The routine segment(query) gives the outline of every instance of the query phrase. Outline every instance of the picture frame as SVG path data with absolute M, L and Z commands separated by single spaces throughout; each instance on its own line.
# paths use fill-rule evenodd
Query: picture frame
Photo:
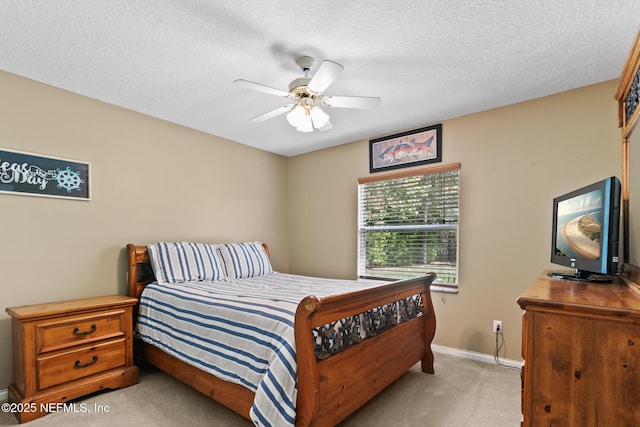
M 90 163 L 67 159 L 8 149 L 0 148 L 0 193 L 20 195 L 39 196 L 80 200 L 90 200 Z
M 437 124 L 413 130 L 391 135 L 370 140 L 369 153 L 370 173 L 431 163 L 442 162 L 442 124 Z

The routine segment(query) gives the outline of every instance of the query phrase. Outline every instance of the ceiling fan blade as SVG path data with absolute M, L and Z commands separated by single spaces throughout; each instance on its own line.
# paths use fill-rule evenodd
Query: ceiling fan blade
M 307 86 L 308 90 L 315 93 L 322 93 L 339 75 L 343 71 L 344 67 L 341 65 L 332 61 L 324 60 Z
M 263 122 L 267 120 L 290 111 L 296 104 L 289 104 L 284 106 L 283 106 L 271 111 L 255 117 L 249 120 L 252 122 L 257 123 Z
M 324 96 L 322 103 L 330 107 L 362 109 L 370 109 L 377 108 L 381 102 L 381 98 L 377 97 L 369 97 L 347 96 Z
M 286 91 L 261 84 L 249 81 L 242 79 L 238 79 L 233 82 L 237 85 L 245 88 L 262 92 L 278 96 L 285 97 L 289 97 L 290 93 Z

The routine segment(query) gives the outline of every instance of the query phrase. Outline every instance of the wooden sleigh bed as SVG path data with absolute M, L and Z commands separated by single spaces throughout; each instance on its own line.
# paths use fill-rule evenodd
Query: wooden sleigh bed
M 309 295 L 298 304 L 294 321 L 295 353 L 297 364 L 297 395 L 295 407 L 295 426 L 335 426 L 420 361 L 422 372 L 434 374 L 431 343 L 435 333 L 436 321 L 430 291 L 435 274 L 429 273 L 423 277 L 395 282 L 353 292 L 321 298 Z M 421 309 L 416 316 L 405 320 L 336 353 L 319 358 L 311 336 L 313 330 L 333 322 L 409 298 L 416 298 Z M 255 393 L 247 388 L 219 378 L 168 354 L 156 346 L 136 339 L 134 345 L 135 356 L 160 369 L 248 419 Z M 128 243 L 128 294 L 139 299 L 145 287 L 154 280 L 147 247 Z M 264 245 L 267 256 L 269 249 Z

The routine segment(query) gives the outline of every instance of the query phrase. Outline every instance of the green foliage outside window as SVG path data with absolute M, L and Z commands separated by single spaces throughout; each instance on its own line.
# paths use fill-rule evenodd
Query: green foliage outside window
M 361 202 L 361 232 L 365 249 L 364 258 L 365 276 L 393 278 L 401 278 L 414 277 L 432 270 L 438 272 L 438 282 L 457 283 L 457 229 L 459 212 L 458 207 L 458 170 L 432 174 L 422 175 L 368 183 Z

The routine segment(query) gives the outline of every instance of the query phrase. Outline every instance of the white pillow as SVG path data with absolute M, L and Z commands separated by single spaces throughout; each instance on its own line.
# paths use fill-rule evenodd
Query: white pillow
M 158 282 L 162 284 L 192 281 L 213 281 L 225 278 L 223 267 L 219 259 L 216 245 L 199 243 L 183 242 L 161 242 L 147 246 L 152 267 Z
M 242 243 L 234 243 L 219 245 L 218 248 L 220 252 L 223 263 L 226 269 L 227 276 L 232 279 L 237 279 L 264 275 L 274 273 L 268 256 L 261 242 L 244 242 Z

